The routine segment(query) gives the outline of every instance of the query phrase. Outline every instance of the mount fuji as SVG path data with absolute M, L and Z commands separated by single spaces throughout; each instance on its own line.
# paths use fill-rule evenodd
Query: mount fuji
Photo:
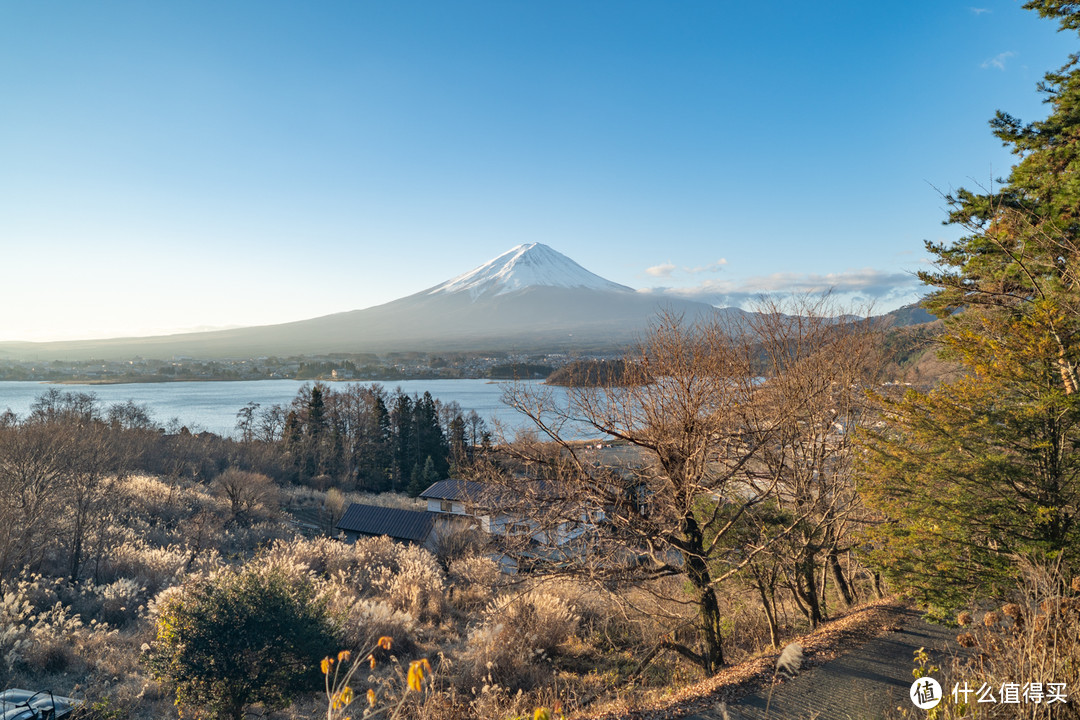
M 588 350 L 628 343 L 640 337 L 658 313 L 665 310 L 682 314 L 687 321 L 741 311 L 639 292 L 596 275 L 564 255 L 541 243 L 518 246 L 476 268 L 428 289 L 378 306 L 282 324 L 150 337 L 40 343 L 0 343 L 0 355 L 38 359 L 129 358 L 139 356 L 163 359 L 175 356 L 211 358 L 362 352 L 477 350 Z
M 543 244 L 534 243 L 520 245 L 469 272 L 458 276 L 426 291 L 427 295 L 448 294 L 467 292 L 474 301 L 484 296 L 502 295 L 540 286 L 576 289 L 581 288 L 607 292 L 636 292 L 630 288 L 607 280 L 587 270 L 568 257 Z

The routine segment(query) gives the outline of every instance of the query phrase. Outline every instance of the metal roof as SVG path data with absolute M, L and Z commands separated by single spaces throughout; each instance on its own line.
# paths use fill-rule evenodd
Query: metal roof
M 491 486 L 479 482 L 457 479 L 439 480 L 420 494 L 420 498 L 431 499 L 454 500 L 465 502 L 475 502 L 485 495 L 490 495 L 493 489 Z
M 426 511 L 415 511 L 353 503 L 348 508 L 336 526 L 338 530 L 366 535 L 377 536 L 386 535 L 394 539 L 423 543 L 430 533 L 434 522 L 434 514 Z
M 507 485 L 456 479 L 441 480 L 433 484 L 420 494 L 420 498 L 458 501 L 481 507 L 498 507 L 519 504 L 528 497 L 534 500 L 542 499 L 549 501 L 560 499 L 565 493 L 561 487 L 545 481 L 522 478 L 515 478 L 512 484 Z

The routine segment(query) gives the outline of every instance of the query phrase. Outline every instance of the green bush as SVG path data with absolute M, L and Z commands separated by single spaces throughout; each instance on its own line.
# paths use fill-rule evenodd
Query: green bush
M 167 598 L 158 610 L 156 637 L 143 658 L 154 676 L 175 688 L 178 706 L 205 706 L 214 720 L 242 718 L 245 706 L 261 702 L 268 710 L 286 707 L 296 693 L 320 687 L 319 663 L 328 648 L 338 647 L 341 633 L 327 611 L 325 600 L 319 599 L 309 576 L 277 565 L 261 564 L 240 570 L 230 570 L 185 586 L 181 592 Z

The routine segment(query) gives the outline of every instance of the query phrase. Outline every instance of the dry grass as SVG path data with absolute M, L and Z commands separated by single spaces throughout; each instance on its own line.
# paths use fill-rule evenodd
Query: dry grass
M 944 669 L 942 684 L 946 697 L 936 710 L 939 720 L 994 718 L 1014 718 L 1049 717 L 1074 720 L 1080 717 L 1080 707 L 1075 702 L 1047 704 L 1024 698 L 1024 689 L 1038 683 L 1044 698 L 1050 693 L 1050 683 L 1063 684 L 1065 693 L 1073 696 L 1080 685 L 1080 587 L 1075 577 L 1070 585 L 1058 570 L 1021 562 L 1019 567 L 1022 578 L 1014 598 L 997 609 L 984 612 L 979 622 L 973 612 L 961 612 L 957 621 L 962 627 L 957 637 L 958 644 L 971 652 Z M 1020 701 L 1015 704 L 1001 702 L 1001 689 L 1006 683 L 1018 687 Z M 990 686 L 997 703 L 976 702 L 983 684 Z M 965 704 L 962 691 L 954 698 L 951 691 L 955 684 L 972 690 Z
M 664 633 L 693 645 L 693 609 L 678 578 L 617 593 L 574 579 L 550 580 L 500 574 L 496 563 L 467 542 L 444 559 L 446 568 L 426 550 L 376 538 L 350 545 L 326 538 L 302 539 L 280 518 L 236 524 L 231 506 L 213 485 L 136 475 L 119 482 L 115 513 L 104 530 L 107 551 L 87 568 L 95 577 L 73 585 L 62 577 L 62 562 L 48 568 L 47 574 L 13 580 L 0 587 L 0 680 L 7 686 L 44 687 L 99 704 L 98 718 L 177 718 L 168 689 L 148 680 L 138 657 L 154 631 L 155 609 L 186 577 L 211 575 L 222 567 L 266 562 L 312 578 L 342 624 L 346 649 L 370 648 L 377 637 L 392 637 L 393 651 L 380 658 L 390 669 L 413 658 L 429 658 L 435 668 L 435 685 L 423 698 L 412 699 L 402 715 L 413 720 L 453 720 L 514 717 L 557 702 L 569 713 L 668 706 L 696 691 L 672 695 L 673 687 L 692 686 L 703 677 L 701 671 L 676 654 L 661 654 L 636 675 L 642 657 Z M 729 660 L 750 656 L 766 647 L 768 634 L 760 611 L 744 591 L 734 586 L 721 596 L 727 607 Z M 268 716 L 282 720 L 308 720 L 319 715 L 319 697 L 300 698 L 292 708 Z M 322 493 L 284 490 L 282 503 L 321 503 Z M 718 686 L 715 679 L 710 686 L 697 683 L 699 693 Z

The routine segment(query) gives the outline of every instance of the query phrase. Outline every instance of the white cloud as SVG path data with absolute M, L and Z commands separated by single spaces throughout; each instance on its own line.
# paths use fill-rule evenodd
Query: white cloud
M 969 9 L 972 13 L 976 15 L 980 15 L 986 13 L 991 13 L 992 11 L 991 9 L 987 8 L 973 7 L 969 7 Z
M 645 270 L 646 274 L 654 277 L 669 278 L 678 267 L 669 262 L 650 267 Z
M 727 259 L 721 258 L 719 260 L 705 265 L 696 267 L 678 266 L 669 261 L 661 264 L 646 268 L 645 273 L 651 277 L 670 278 L 677 273 L 692 275 L 720 272 L 727 263 Z
M 727 263 L 726 259 L 722 258 L 714 262 L 703 266 L 691 268 L 683 268 L 684 271 L 690 274 L 713 273 L 719 272 Z
M 1006 61 L 1017 55 L 1012 51 L 1001 52 L 995 57 L 985 60 L 981 65 L 981 69 L 988 69 L 992 67 L 1004 71 L 1006 68 Z
M 708 278 L 692 286 L 678 287 L 656 287 L 643 291 L 680 297 L 721 306 L 745 306 L 762 295 L 793 295 L 831 291 L 839 298 L 861 304 L 871 303 L 892 304 L 911 301 L 925 293 L 919 280 L 913 274 L 902 272 L 886 272 L 869 268 L 826 274 L 783 272 L 737 280 L 722 278 Z

